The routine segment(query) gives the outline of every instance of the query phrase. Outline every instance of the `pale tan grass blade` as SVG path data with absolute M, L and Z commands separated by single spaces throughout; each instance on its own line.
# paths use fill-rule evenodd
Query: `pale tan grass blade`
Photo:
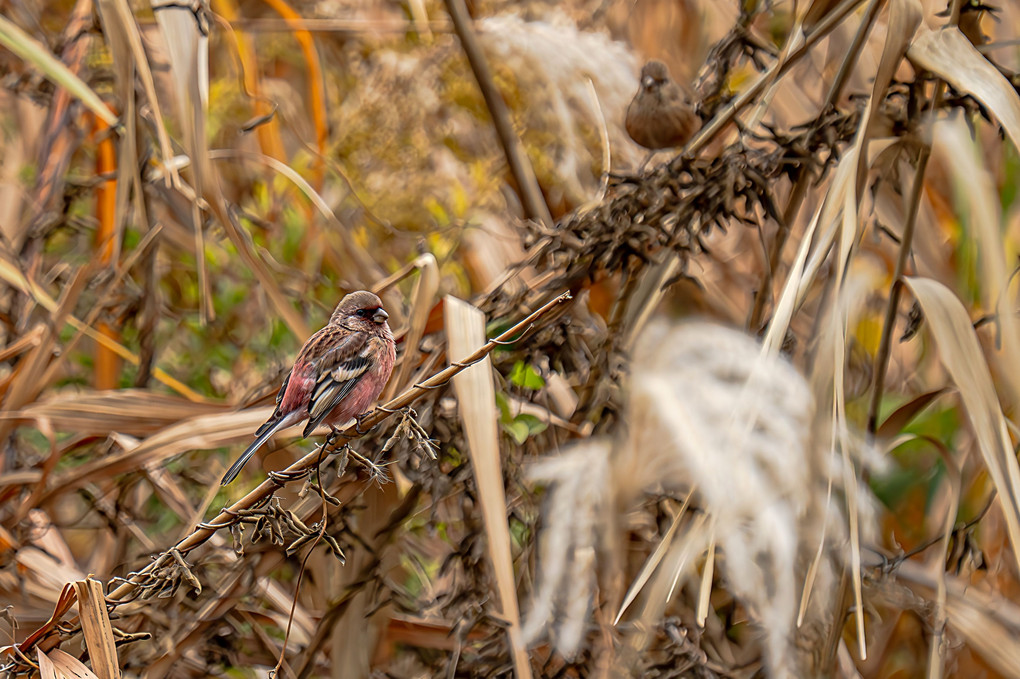
M 707 619 L 710 606 L 710 600 L 714 576 L 716 549 L 716 540 L 714 530 L 709 533 L 710 535 L 702 577 L 701 584 L 696 612 L 696 622 L 699 627 L 703 629 Z
M 1006 628 L 987 616 L 986 612 L 979 605 L 972 602 L 965 595 L 947 600 L 947 616 L 952 627 L 963 636 L 968 646 L 973 649 L 998 672 L 1013 679 L 1020 679 L 1020 645 L 1017 641 L 1020 631 L 1017 627 Z
M 126 0 L 111 0 L 113 8 L 118 18 L 134 59 L 134 65 L 147 101 L 152 110 L 152 119 L 162 160 L 168 171 L 167 176 L 171 186 L 178 186 L 180 182 L 177 172 L 170 161 L 174 155 L 170 139 L 163 122 L 164 118 L 156 91 L 155 82 L 146 56 L 137 22 Z
M 39 345 L 45 334 L 45 328 L 41 323 L 23 333 L 20 337 L 0 349 L 0 362 L 5 362 Z
M 272 407 L 250 409 L 240 412 L 231 412 L 199 416 L 184 420 L 159 431 L 146 439 L 136 448 L 112 453 L 101 458 L 91 460 L 54 478 L 51 483 L 50 494 L 78 488 L 88 483 L 137 470 L 148 466 L 161 464 L 173 456 L 197 450 L 209 450 L 229 445 L 246 438 L 271 414 Z M 295 427 L 279 432 L 279 438 L 299 434 L 300 428 Z
M 602 151 L 602 167 L 599 190 L 594 200 L 599 203 L 604 199 L 608 187 L 609 173 L 612 169 L 612 150 L 609 132 L 604 111 L 593 80 L 587 77 L 588 93 L 592 101 L 592 107 L 597 119 Z
M 57 679 L 56 669 L 52 661 L 42 650 L 37 647 L 36 650 L 37 661 L 40 679 Z
M 825 207 L 824 203 L 815 213 L 806 228 L 780 295 L 763 341 L 763 352 L 777 354 L 785 341 L 786 333 L 798 305 L 799 292 L 809 256 L 812 251 L 812 242 L 816 235 Z M 846 155 L 842 161 L 846 162 Z
M 75 657 L 57 648 L 48 651 L 47 656 L 53 667 L 55 672 L 55 676 L 59 679 L 102 679 Z
M 794 294 L 793 311 L 800 308 L 810 292 L 818 274 L 828 259 L 838 236 L 839 248 L 837 264 L 841 271 L 845 268 L 857 230 L 856 217 L 857 213 L 855 176 L 859 155 L 859 144 L 864 138 L 859 131 L 856 143 L 846 151 L 837 166 L 818 212 L 818 219 L 824 230 L 812 245 L 809 258 L 804 265 L 799 278 L 793 279 L 793 270 L 781 295 Z M 838 286 L 841 282 L 838 276 L 833 275 L 834 285 Z M 871 104 L 869 99 L 864 116 L 867 117 Z M 839 293 L 835 286 L 831 294 L 834 298 Z M 787 286 L 793 288 L 788 294 Z M 848 206 L 853 210 L 848 215 Z
M 583 430 L 582 426 L 577 425 L 552 411 L 527 399 L 509 395 L 507 402 L 513 415 L 525 414 L 532 415 L 548 425 L 556 426 L 572 432 L 579 435 Z M 551 380 L 547 380 L 547 390 L 550 385 Z M 552 396 L 549 400 L 555 400 Z
M 867 101 L 860 126 L 852 146 L 845 152 L 838 165 L 832 182 L 825 195 L 822 206 L 816 216 L 825 231 L 811 251 L 811 257 L 801 264 L 801 251 L 798 251 L 796 268 L 790 274 L 782 295 L 795 295 L 795 301 L 779 299 L 785 313 L 773 315 L 783 321 L 773 330 L 771 324 L 766 344 L 771 352 L 776 350 L 775 340 L 784 338 L 793 313 L 803 302 L 813 282 L 828 256 L 830 247 L 839 233 L 839 257 L 833 297 L 838 296 L 843 274 L 850 262 L 855 244 L 859 241 L 863 225 L 858 215 L 858 204 L 867 165 L 867 149 L 876 112 L 874 102 L 882 99 L 910 41 L 921 19 L 917 0 L 895 0 L 890 6 L 890 23 L 871 94 Z M 809 226 L 801 246 L 802 250 L 810 245 L 815 233 Z
M 439 267 L 434 255 L 428 252 L 419 256 L 412 264 L 419 272 L 419 276 L 415 283 L 411 298 L 412 303 L 408 329 L 404 339 L 404 350 L 396 379 L 390 380 L 382 401 L 386 400 L 405 387 L 413 369 L 417 364 L 419 356 L 419 345 L 439 288 Z
M 310 183 L 295 170 L 284 162 L 270 156 L 256 152 L 237 149 L 221 149 L 209 150 L 209 157 L 213 160 L 245 160 L 261 163 L 291 181 L 316 208 L 331 226 L 346 232 L 346 229 L 322 195 L 312 187 Z
M 640 571 L 626 591 L 624 598 L 612 624 L 618 625 L 623 615 L 636 598 L 656 569 L 669 548 L 684 516 L 692 494 L 693 489 L 687 496 L 666 533 L 662 537 L 654 550 L 646 559 Z
M 74 583 L 79 603 L 79 617 L 93 672 L 102 679 L 119 679 L 120 673 L 116 643 L 107 608 L 102 583 L 90 577 Z
M 858 476 L 851 457 L 852 444 L 847 421 L 845 398 L 845 383 L 846 347 L 855 309 L 866 297 L 860 279 L 856 278 L 853 285 L 841 286 L 834 311 L 831 315 L 830 344 L 832 352 L 830 365 L 833 377 L 833 434 L 832 445 L 839 448 L 843 464 L 843 473 L 846 496 L 851 550 L 850 573 L 854 594 L 856 623 L 859 655 L 862 660 L 867 658 L 861 563 L 860 526 Z M 825 362 L 828 355 L 818 361 Z
M 207 107 L 209 83 L 208 64 L 208 35 L 200 31 L 199 22 L 205 20 L 201 8 L 197 12 L 188 7 L 180 7 L 169 3 L 153 2 L 152 7 L 158 25 L 165 41 L 175 90 L 175 100 L 185 148 L 190 158 L 196 191 L 207 198 L 213 185 L 211 181 L 208 142 L 206 138 Z M 204 323 L 214 318 L 211 293 L 205 256 L 203 217 L 197 201 L 191 201 L 191 215 L 199 283 L 201 317 Z M 123 3 L 127 0 L 102 0 L 106 2 Z
M 59 600 L 65 584 L 81 579 L 85 576 L 75 565 L 62 563 L 53 556 L 33 546 L 27 546 L 18 550 L 14 558 L 21 576 L 20 585 L 29 593 L 51 603 Z
M 654 576 L 645 588 L 643 605 L 624 636 L 623 643 L 634 651 L 643 652 L 654 637 L 654 631 L 662 619 L 669 600 L 685 567 L 692 556 L 703 549 L 709 540 L 706 528 L 707 516 L 702 513 L 694 516 L 681 536 L 673 540 L 671 545 L 663 559 L 660 568 L 655 569 Z
M 781 75 L 792 53 L 801 47 L 805 40 L 804 27 L 803 29 L 804 19 L 810 7 L 808 5 L 803 12 L 799 12 L 795 18 L 793 27 L 787 34 L 786 41 L 776 61 L 774 68 L 769 71 L 765 84 L 765 90 L 754 107 L 748 115 L 743 125 L 744 129 L 753 132 L 759 126 L 770 106 L 781 84 Z M 828 0 L 822 0 L 820 4 L 824 4 Z M 787 70 L 787 74 L 792 73 L 792 70 Z
M 1000 122 L 1015 146 L 1020 147 L 1020 97 L 1006 78 L 973 45 L 956 27 L 948 27 L 934 31 L 923 29 L 906 54 L 917 65 L 934 73 L 957 89 L 973 96 L 988 108 Z
M 1002 352 L 992 352 L 989 358 L 998 364 L 997 377 L 1008 391 L 1006 410 L 1015 410 L 1020 404 L 1020 376 L 1017 369 L 1020 364 L 1020 323 L 1013 311 L 1013 302 L 1008 289 L 1010 274 L 1003 247 L 1002 224 L 999 196 L 984 153 L 972 139 L 965 121 L 955 115 L 952 119 L 940 121 L 936 124 L 933 147 L 939 151 L 944 159 L 943 165 L 952 176 L 959 195 L 965 206 L 979 259 L 976 267 L 984 309 L 996 312 L 996 339 L 1001 341 Z
M 64 88 L 78 99 L 98 117 L 112 127 L 118 126 L 118 119 L 101 99 L 98 94 L 76 75 L 72 72 L 43 45 L 23 31 L 4 16 L 0 14 L 0 43 L 20 58 L 37 68 L 51 81 Z
M 523 644 L 511 549 L 497 427 L 497 413 L 491 361 L 487 358 L 456 375 L 454 381 L 460 415 L 465 431 L 485 524 L 489 557 L 492 565 L 502 615 L 509 623 L 509 643 L 516 676 L 520 679 L 530 679 L 531 671 L 528 655 Z M 484 314 L 473 306 L 452 296 L 446 296 L 444 306 L 449 358 L 451 363 L 464 359 L 486 342 Z
M 799 629 L 804 623 L 813 589 L 825 551 L 828 521 L 823 521 L 823 526 L 816 551 L 805 577 L 797 617 L 796 625 Z M 832 476 L 830 473 L 827 483 L 826 500 L 824 508 L 824 516 L 828 516 L 831 509 L 833 482 Z
M 929 279 L 907 277 L 905 281 L 921 306 L 926 321 L 936 342 L 940 359 L 958 389 L 986 467 L 998 492 L 997 496 L 1002 507 L 1014 556 L 1020 567 L 1020 472 L 1002 412 L 985 358 L 966 310 L 954 294 L 942 284 Z
M 114 391 L 85 392 L 73 394 L 59 394 L 42 401 L 38 401 L 12 413 L 3 413 L 0 417 L 28 421 L 48 419 L 55 430 L 87 434 L 103 435 L 113 432 L 138 436 L 149 434 L 186 419 L 230 411 L 231 405 L 198 402 L 147 390 L 123 389 Z
M 816 372 L 813 381 L 816 392 L 832 389 L 832 445 L 839 447 L 843 461 L 843 481 L 846 493 L 851 551 L 850 568 L 855 602 L 858 649 L 861 658 L 867 657 L 863 610 L 857 474 L 850 456 L 852 447 L 845 411 L 844 367 L 852 300 L 860 298 L 855 292 L 844 290 L 844 283 L 864 227 L 858 211 L 867 167 L 866 151 L 875 111 L 874 102 L 882 99 L 920 21 L 921 13 L 916 0 L 894 0 L 891 4 L 889 25 L 875 80 L 853 146 L 847 151 L 837 167 L 834 179 L 827 192 L 818 218 L 826 230 L 802 272 L 792 271 L 780 299 L 785 311 L 777 328 L 770 325 L 763 352 L 775 352 L 779 348 L 791 321 L 793 310 L 803 303 L 810 286 L 827 257 L 833 240 L 838 236 L 838 255 L 831 298 L 837 300 L 829 320 L 830 327 L 821 346 L 819 365 L 822 369 Z M 823 553 L 826 531 L 822 530 L 820 544 L 806 576 L 801 596 L 797 625 L 802 624 Z M 811 237 L 806 234 L 797 261 L 803 262 L 802 253 Z M 830 478 L 826 504 L 828 511 L 832 488 Z
M 674 573 L 667 593 L 663 601 L 663 608 L 653 617 L 645 618 L 644 622 L 652 623 L 656 620 L 661 619 L 665 612 L 665 607 L 673 597 L 681 577 L 687 570 L 687 564 L 694 558 L 695 554 L 703 548 L 700 540 L 703 536 L 699 534 L 708 520 L 707 515 L 700 514 L 692 521 L 690 533 L 685 533 L 682 539 L 684 547 L 675 565 Z M 715 538 L 709 533 L 705 538 L 708 542 Z
M 869 106 L 863 121 L 859 135 L 870 141 L 875 132 L 876 111 L 871 102 L 882 101 L 896 71 L 899 67 L 921 22 L 923 11 L 919 0 L 891 0 L 889 8 L 889 19 L 886 36 L 877 71 L 874 78 Z M 859 156 L 859 163 L 857 177 L 857 195 L 860 196 L 863 190 L 867 169 L 868 154 L 862 152 Z M 858 148 L 865 149 L 866 145 Z

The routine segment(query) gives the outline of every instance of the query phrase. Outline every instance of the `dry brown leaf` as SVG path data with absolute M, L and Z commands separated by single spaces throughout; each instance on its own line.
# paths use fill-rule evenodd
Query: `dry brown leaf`
M 53 663 L 47 655 L 37 648 L 37 661 L 39 669 L 40 679 L 57 679 L 56 671 Z
M 55 430 L 87 434 L 105 435 L 114 432 L 138 436 L 149 434 L 181 421 L 204 415 L 213 415 L 231 410 L 231 406 L 224 404 L 200 403 L 148 390 L 123 389 L 112 391 L 89 391 L 72 394 L 61 394 L 41 402 L 37 402 L 6 416 L 20 420 L 30 420 L 48 419 Z
M 905 281 L 921 306 L 927 323 L 938 347 L 939 358 L 957 387 L 987 469 L 998 491 L 998 500 L 1002 507 L 1014 555 L 1020 566 L 1020 471 L 988 366 L 967 312 L 955 295 L 943 285 L 930 279 L 907 277 Z
M 1012 310 L 1014 305 L 1008 289 L 1010 273 L 1003 244 L 1001 211 L 996 182 L 988 168 L 983 152 L 972 139 L 966 124 L 958 115 L 951 119 L 937 122 L 933 146 L 942 152 L 944 159 L 943 165 L 953 178 L 972 227 L 966 231 L 972 233 L 979 258 L 975 271 L 980 280 L 979 288 L 984 309 L 996 313 L 996 339 L 1001 343 L 1002 351 L 991 352 L 988 358 L 998 365 L 997 375 L 1006 392 L 1004 399 L 1007 411 L 1015 411 L 1020 402 L 1020 375 L 1016 369 L 1020 364 L 1020 323 Z
M 227 446 L 247 437 L 270 415 L 272 409 L 267 407 L 241 411 L 197 416 L 178 422 L 150 436 L 134 449 L 115 452 L 98 459 L 91 460 L 54 478 L 50 487 L 50 494 L 67 491 L 101 479 L 138 470 L 146 466 L 159 464 L 176 455 L 195 450 L 206 450 Z M 298 431 L 298 427 L 280 433 L 281 438 Z
M 52 663 L 57 679 L 101 679 L 95 673 L 75 657 L 57 648 L 53 648 L 47 653 L 48 658 Z
M 1020 97 L 1009 82 L 973 45 L 956 27 L 948 27 L 933 31 L 924 29 L 913 42 L 906 55 L 918 66 L 931 71 L 959 90 L 970 94 L 988 108 L 998 119 L 1016 146 L 1020 148 Z
M 98 581 L 90 577 L 74 582 L 79 604 L 79 617 L 93 672 L 102 679 L 119 679 L 120 673 L 116 643 L 109 617 L 102 584 Z

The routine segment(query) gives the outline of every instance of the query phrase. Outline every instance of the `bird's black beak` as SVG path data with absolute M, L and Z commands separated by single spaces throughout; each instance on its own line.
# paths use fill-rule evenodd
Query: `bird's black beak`
M 372 319 L 375 323 L 380 324 L 384 323 L 388 318 L 388 313 L 384 309 L 380 308 L 375 311 L 372 317 Z

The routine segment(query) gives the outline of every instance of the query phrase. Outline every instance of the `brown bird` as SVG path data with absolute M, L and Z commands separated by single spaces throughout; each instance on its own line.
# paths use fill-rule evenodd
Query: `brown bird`
M 292 369 L 279 391 L 276 410 L 255 433 L 257 438 L 242 454 L 226 473 L 220 483 L 224 485 L 232 481 L 255 452 L 278 431 L 307 420 L 302 436 L 307 437 L 322 423 L 335 430 L 350 419 L 362 417 L 378 397 L 390 376 L 395 362 L 395 342 L 387 322 L 388 316 L 376 294 L 366 291 L 358 291 L 345 296 L 337 306 L 328 324 L 309 338 L 301 349 Z
M 683 146 L 701 126 L 701 121 L 683 89 L 671 79 L 666 64 L 652 59 L 642 67 L 640 87 L 626 110 L 625 128 L 631 138 L 640 145 L 653 151 Z

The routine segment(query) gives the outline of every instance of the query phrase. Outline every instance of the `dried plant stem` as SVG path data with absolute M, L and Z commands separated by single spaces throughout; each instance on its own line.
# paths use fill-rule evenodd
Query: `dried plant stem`
M 815 178 L 810 164 L 800 168 L 790 198 L 783 215 L 783 221 L 779 227 L 770 249 L 768 265 L 762 276 L 762 281 L 755 299 L 748 327 L 753 332 L 757 331 L 761 325 L 766 301 L 770 298 L 771 287 L 777 268 L 781 261 L 783 250 L 788 239 L 790 227 L 798 212 L 809 186 Z M 836 105 L 854 65 L 858 62 L 859 54 L 870 31 L 878 12 L 886 0 L 871 0 L 864 17 L 843 60 L 821 108 L 823 113 Z
M 779 225 L 768 254 L 768 258 L 761 282 L 755 296 L 753 307 L 748 322 L 748 329 L 753 332 L 757 332 L 761 326 L 766 302 L 771 296 L 771 289 L 775 273 L 781 260 L 782 252 L 789 236 L 790 226 L 799 210 L 814 175 L 809 166 L 805 165 L 798 171 L 796 180 L 789 201 L 783 214 L 783 221 Z
M 95 214 L 98 225 L 94 239 L 96 257 L 103 266 L 110 267 L 116 266 L 116 254 L 119 249 L 117 241 L 117 188 L 120 183 L 116 178 L 118 162 L 114 146 L 114 139 L 106 133 L 111 129 L 102 120 L 97 118 L 96 123 L 97 150 L 96 155 L 96 173 L 100 176 L 109 174 L 115 177 L 97 186 L 96 197 Z M 105 345 L 95 344 L 93 381 L 96 389 L 113 389 L 118 386 L 121 368 L 121 359 Z M 120 333 L 118 328 L 101 319 L 96 325 L 97 332 L 105 335 L 115 342 L 120 342 Z
M 454 375 L 482 360 L 498 346 L 518 341 L 528 332 L 536 321 L 554 308 L 572 299 L 570 293 L 564 292 L 497 337 L 490 340 L 462 361 L 456 362 L 424 381 L 413 385 L 391 401 L 379 407 L 361 421 L 338 433 L 341 443 L 360 438 L 359 428 L 366 432 L 393 413 L 409 405 L 427 392 L 446 385 Z M 230 507 L 223 510 L 211 521 L 203 524 L 140 571 L 134 580 L 125 582 L 109 593 L 108 599 L 117 604 L 130 594 L 138 585 L 137 578 L 143 578 L 172 559 L 171 552 L 175 550 L 183 555 L 203 544 L 219 530 L 235 523 L 238 512 L 253 508 L 265 502 L 283 483 L 278 479 L 290 476 L 298 477 L 311 469 L 320 459 L 320 452 L 318 448 L 306 455 L 278 474 L 270 477 Z
M 925 140 L 921 147 L 917 163 L 917 168 L 910 195 L 908 215 L 901 240 L 900 249 L 895 268 L 878 351 L 876 355 L 875 379 L 868 417 L 868 436 L 873 438 L 878 426 L 878 415 L 891 348 L 891 335 L 896 316 L 902 284 L 902 276 L 908 260 L 920 201 L 926 167 L 931 154 L 931 140 Z M 933 112 L 940 108 L 946 85 L 944 80 L 938 79 L 931 108 Z M 962 0 L 953 0 L 948 26 L 956 26 L 959 22 Z
M 924 143 L 920 149 L 909 201 L 909 210 L 901 239 L 899 255 L 896 262 L 878 350 L 876 356 L 874 385 L 868 415 L 867 429 L 869 437 L 873 438 L 878 426 L 878 414 L 884 389 L 884 383 L 887 372 L 893 327 L 896 320 L 898 306 L 903 284 L 902 277 L 910 255 L 912 241 L 924 183 L 925 170 L 931 155 L 931 143 Z M 945 84 L 940 80 L 936 96 L 935 108 L 937 108 Z
M 699 131 L 680 155 L 694 155 L 699 151 L 735 117 L 737 113 L 753 101 L 769 83 L 782 76 L 804 57 L 813 46 L 835 28 L 843 19 L 857 8 L 865 0 L 845 0 L 842 4 L 827 14 L 823 20 L 806 36 L 802 45 L 791 54 L 787 60 L 773 65 L 770 69 L 759 75 L 757 79 Z
M 490 69 L 471 25 L 471 18 L 463 0 L 446 0 L 445 4 L 489 111 L 512 173 L 517 184 L 527 217 L 538 221 L 551 228 L 554 223 L 537 181 L 534 171 L 514 130 L 507 107 L 494 83 Z

